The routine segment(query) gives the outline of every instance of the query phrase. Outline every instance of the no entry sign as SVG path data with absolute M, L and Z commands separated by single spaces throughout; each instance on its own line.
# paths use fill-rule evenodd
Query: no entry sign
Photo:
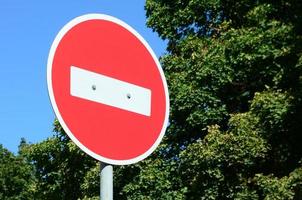
M 47 70 L 47 76 L 49 95 L 56 115 L 63 128 L 70 138 L 84 151 L 91 156 L 103 162 L 119 165 L 135 163 L 143 159 L 153 152 L 160 142 L 163 136 L 168 123 L 169 105 L 168 89 L 164 75 L 156 56 L 145 40 L 130 26 L 119 20 L 110 16 L 98 14 L 88 14 L 74 19 L 64 26 L 55 38 L 49 54 Z

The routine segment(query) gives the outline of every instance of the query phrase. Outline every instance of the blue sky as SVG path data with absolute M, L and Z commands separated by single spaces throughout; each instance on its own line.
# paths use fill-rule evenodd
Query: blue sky
M 52 124 L 55 117 L 51 105 L 48 95 L 46 79 L 46 68 L 48 55 L 50 47 L 58 31 L 69 21 L 78 16 L 89 13 L 98 13 L 107 14 L 118 18 L 127 23 L 143 36 L 159 58 L 165 51 L 166 43 L 159 38 L 157 34 L 145 26 L 146 20 L 144 8 L 145 0 L 133 0 L 129 1 L 123 0 L 46 0 L 42 1 L 38 0 L 1 0 L 0 9 L 0 118 L 0 144 L 2 144 L 11 151 L 17 152 L 17 148 L 21 138 L 24 137 L 28 142 L 35 143 L 43 140 L 52 135 Z

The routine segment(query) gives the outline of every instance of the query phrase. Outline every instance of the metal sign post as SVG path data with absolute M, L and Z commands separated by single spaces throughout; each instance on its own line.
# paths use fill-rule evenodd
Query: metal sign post
M 100 199 L 103 200 L 113 200 L 113 166 L 106 163 L 100 162 Z

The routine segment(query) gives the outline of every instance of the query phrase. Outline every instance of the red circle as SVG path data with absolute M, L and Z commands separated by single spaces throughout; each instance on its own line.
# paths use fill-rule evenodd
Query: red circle
M 53 56 L 51 70 L 51 82 L 54 100 L 56 104 L 58 111 L 69 130 L 78 141 L 90 151 L 105 158 L 115 160 L 129 160 L 137 157 L 147 152 L 154 144 L 160 135 L 165 122 L 167 105 L 164 81 L 159 70 L 156 62 L 150 53 L 148 49 L 137 36 L 124 27 L 111 21 L 99 19 L 90 19 L 79 23 L 70 28 L 62 37 L 58 43 Z M 70 66 L 75 66 L 85 70 L 100 74 L 143 87 L 151 90 L 151 115 L 147 116 L 99 103 L 75 97 L 70 94 Z

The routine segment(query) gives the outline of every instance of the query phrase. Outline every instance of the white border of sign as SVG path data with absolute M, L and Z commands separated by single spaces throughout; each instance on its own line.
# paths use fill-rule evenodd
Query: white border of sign
M 102 162 L 115 165 L 126 165 L 135 163 L 140 161 L 144 159 L 152 153 L 157 147 L 161 141 L 165 133 L 167 126 L 168 126 L 169 108 L 170 107 L 168 89 L 164 73 L 158 60 L 155 54 L 151 48 L 148 44 L 139 33 L 134 30 L 134 29 L 124 22 L 118 19 L 108 15 L 100 14 L 87 14 L 78 17 L 72 20 L 63 27 L 59 32 L 54 40 L 50 50 L 48 59 L 47 68 L 47 82 L 49 95 L 53 109 L 60 123 L 65 131 L 74 143 L 81 149 L 86 153 L 96 159 Z M 137 37 L 144 45 L 147 49 L 151 55 L 156 64 L 161 76 L 163 82 L 166 99 L 166 106 L 165 117 L 163 125 L 159 136 L 153 145 L 144 153 L 132 159 L 124 160 L 115 160 L 104 157 L 93 152 L 81 143 L 72 133 L 69 129 L 67 125 L 61 115 L 59 111 L 54 97 L 52 85 L 52 67 L 54 55 L 57 48 L 61 40 L 67 32 L 71 29 L 76 25 L 82 22 L 93 19 L 110 21 L 119 25 L 123 27 L 129 31 Z

